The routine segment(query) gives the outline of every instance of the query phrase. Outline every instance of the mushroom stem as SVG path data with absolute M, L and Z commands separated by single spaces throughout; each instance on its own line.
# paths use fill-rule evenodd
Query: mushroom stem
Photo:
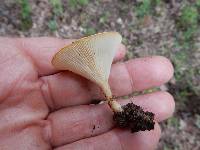
M 116 113 L 117 112 L 122 112 L 123 110 L 121 106 L 116 100 L 116 99 L 113 98 L 112 93 L 110 87 L 108 83 L 108 81 L 107 81 L 103 82 L 103 83 L 101 87 L 106 97 L 106 99 L 108 103 L 108 104 L 112 110 Z
M 112 98 L 111 98 L 107 99 L 107 100 L 110 107 L 115 113 L 120 112 L 124 111 L 123 110 L 120 104 L 115 100 Z

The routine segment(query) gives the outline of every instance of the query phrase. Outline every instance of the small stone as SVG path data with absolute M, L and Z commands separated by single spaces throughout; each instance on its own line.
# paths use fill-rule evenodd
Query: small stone
M 186 128 L 187 126 L 186 122 L 185 121 L 181 119 L 179 122 L 179 129 L 182 130 Z
M 117 19 L 117 23 L 121 25 L 123 21 L 121 20 L 123 19 L 119 18 Z
M 161 27 L 157 26 L 155 27 L 154 28 L 154 33 L 159 33 L 160 32 L 160 28 Z

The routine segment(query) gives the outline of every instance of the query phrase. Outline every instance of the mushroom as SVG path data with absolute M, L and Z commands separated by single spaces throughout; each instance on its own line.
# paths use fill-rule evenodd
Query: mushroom
M 121 106 L 117 101 L 113 99 L 109 84 L 108 85 L 108 80 L 110 72 L 111 65 L 115 54 L 118 47 L 121 42 L 122 38 L 120 34 L 116 32 L 105 32 L 97 34 L 88 37 L 82 38 L 76 41 L 72 42 L 72 44 L 66 46 L 56 53 L 52 60 L 52 64 L 56 68 L 60 70 L 69 70 L 86 78 L 92 81 L 101 87 L 105 95 L 109 105 L 114 112 L 121 112 L 122 110 Z
M 154 128 L 154 114 L 150 112 L 144 112 L 142 108 L 132 103 L 130 103 L 122 107 L 116 100 L 113 96 L 108 82 L 109 75 L 112 62 L 117 49 L 122 40 L 122 38 L 120 34 L 116 32 L 105 32 L 85 37 L 75 41 L 61 49 L 55 54 L 52 60 L 53 66 L 59 70 L 68 70 L 80 75 L 97 84 L 102 90 L 110 107 L 114 113 L 113 119 L 119 127 L 124 128 L 128 127 L 131 128 L 131 131 L 134 132 L 142 130 L 150 130 Z

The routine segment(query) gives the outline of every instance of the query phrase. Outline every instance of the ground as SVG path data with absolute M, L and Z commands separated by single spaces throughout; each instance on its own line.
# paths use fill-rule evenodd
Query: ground
M 159 145 L 158 150 L 200 150 L 200 14 L 200 0 L 111 0 L 99 0 L 95 1 L 87 0 L 34 0 L 18 0 L 17 2 L 13 0 L 1 2 L 0 9 L 0 36 L 15 37 L 27 37 L 50 36 L 64 38 L 79 38 L 85 35 L 93 34 L 97 32 L 108 31 L 117 31 L 121 33 L 123 37 L 123 42 L 128 49 L 126 59 L 150 55 L 161 55 L 165 56 L 171 60 L 175 68 L 175 77 L 168 83 L 158 89 L 167 90 L 175 97 L 176 103 L 176 110 L 174 116 L 162 124 L 162 137 Z M 152 92 L 150 90 L 143 92 Z

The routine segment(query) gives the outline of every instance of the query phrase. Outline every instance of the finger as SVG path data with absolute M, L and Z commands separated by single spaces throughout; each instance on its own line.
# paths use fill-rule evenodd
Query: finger
M 159 122 L 160 122 L 172 116 L 173 112 L 174 114 L 175 104 L 174 99 L 172 95 L 167 92 L 159 91 L 160 92 L 149 93 L 151 94 L 142 95 L 131 98 L 128 100 L 120 100 L 120 102 L 123 106 L 124 105 L 131 101 L 132 102 L 137 105 L 142 106 L 142 107 L 145 111 L 149 111 L 154 113 L 155 115 L 155 120 Z
M 26 38 L 22 39 L 22 38 L 16 40 L 16 45 L 29 57 L 30 57 L 37 69 L 40 76 L 44 75 L 48 75 L 56 72 L 55 68 L 52 66 L 51 61 L 53 57 L 53 56 L 58 50 L 74 41 L 75 40 L 66 40 L 55 38 L 41 37 L 43 38 Z M 118 52 L 117 52 L 115 57 L 115 61 L 122 59 L 125 55 L 125 47 L 122 45 L 120 45 L 119 48 Z
M 118 48 L 117 54 L 116 52 L 113 62 L 114 62 L 114 63 L 123 59 L 124 59 L 126 52 L 126 47 L 122 44 L 120 44 Z
M 85 105 L 62 109 L 58 111 L 51 114 L 48 118 L 51 124 L 49 124 L 51 131 L 51 142 L 54 146 L 58 146 L 76 141 L 85 138 L 102 134 L 112 129 L 114 125 L 112 117 L 112 112 L 106 103 L 101 105 Z M 122 103 L 128 103 L 132 100 L 135 104 L 142 106 L 144 109 L 155 113 L 155 117 L 156 121 L 161 121 L 171 116 L 174 110 L 174 103 L 173 99 L 171 95 L 165 92 L 157 92 L 155 93 L 149 94 L 135 97 L 134 100 L 131 99 L 127 100 L 121 100 Z
M 158 124 L 155 124 L 155 129 L 151 131 L 140 132 L 132 134 L 130 131 L 124 130 L 115 129 L 109 132 L 95 137 L 89 138 L 84 139 L 64 146 L 59 147 L 55 150 L 70 150 L 74 149 L 79 150 L 86 150 L 90 149 L 101 150 L 152 150 L 156 149 L 158 143 L 160 138 L 161 132 L 160 128 Z
M 134 59 L 124 63 L 113 64 L 110 75 L 109 82 L 112 92 L 114 96 L 121 96 L 129 94 L 133 92 L 133 91 L 137 91 L 147 89 L 155 86 L 159 86 L 168 81 L 172 77 L 173 73 L 173 69 L 172 65 L 169 60 L 163 57 L 159 56 L 150 57 Z M 55 74 L 51 76 L 47 76 L 42 78 L 43 84 L 41 88 L 46 101 L 52 109 L 57 109 L 61 107 L 77 105 L 90 103 L 92 99 L 100 99 L 105 98 L 100 88 L 96 85 L 81 77 L 70 72 L 62 72 L 64 73 Z

